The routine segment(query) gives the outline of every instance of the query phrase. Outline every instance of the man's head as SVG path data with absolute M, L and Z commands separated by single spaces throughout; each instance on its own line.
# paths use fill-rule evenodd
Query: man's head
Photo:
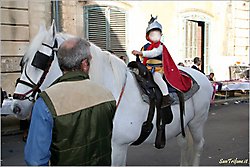
M 124 56 L 120 56 L 121 61 L 122 59 L 126 64 L 126 57 Z
M 182 66 L 185 67 L 184 63 L 180 62 L 179 61 L 178 66 Z
M 210 78 L 213 78 L 214 77 L 214 73 L 212 72 L 209 74 Z
M 194 60 L 194 65 L 195 63 L 198 67 L 201 63 L 201 61 L 199 57 L 195 57 Z
M 69 39 L 64 41 L 60 46 L 58 52 L 58 60 L 60 68 L 64 71 L 82 71 L 86 73 L 88 73 L 89 69 L 89 61 L 91 60 L 90 45 L 86 40 L 79 38 L 71 38 Z

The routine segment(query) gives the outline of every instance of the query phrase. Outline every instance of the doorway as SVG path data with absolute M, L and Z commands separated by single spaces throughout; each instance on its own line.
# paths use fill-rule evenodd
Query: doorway
M 191 20 L 186 20 L 186 55 L 187 63 L 188 61 L 190 66 L 192 62 L 192 61 L 195 57 L 199 57 L 201 59 L 202 63 L 200 69 L 201 71 L 205 72 L 205 59 L 204 55 L 205 51 L 205 22 L 201 21 Z

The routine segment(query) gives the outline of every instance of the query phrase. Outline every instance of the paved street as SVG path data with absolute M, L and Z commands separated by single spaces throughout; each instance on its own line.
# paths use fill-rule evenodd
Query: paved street
M 206 165 L 210 166 L 219 165 L 235 165 L 232 163 L 237 161 L 230 161 L 230 164 L 227 163 L 219 164 L 220 161 L 230 159 L 235 160 L 237 157 L 237 160 L 248 160 L 249 158 L 249 103 L 245 103 L 235 104 L 231 103 L 228 105 L 219 105 L 211 107 L 208 120 L 205 129 L 205 136 L 206 144 L 205 142 L 204 152 L 201 158 L 201 165 Z M 179 166 L 180 151 L 178 147 L 175 139 L 168 141 L 166 149 L 160 150 L 156 150 L 153 146 L 144 144 L 144 145 L 137 147 L 130 147 L 128 153 L 128 158 L 127 165 L 151 165 L 174 166 Z M 23 154 L 24 142 L 23 143 L 21 135 L 13 135 L 11 136 L 2 136 L 1 157 L 1 165 L 25 165 L 23 158 Z M 245 163 L 241 164 L 237 163 L 238 166 L 249 165 Z
M 245 160 L 249 158 L 249 104 L 245 103 L 246 104 L 241 104 L 219 105 L 215 107 L 211 107 L 209 115 L 208 120 L 205 127 L 205 141 L 204 152 L 201 157 L 201 161 L 200 165 L 213 166 L 219 165 L 220 158 L 225 160 L 230 158 L 234 159 L 236 158 Z M 167 143 L 167 147 L 163 150 L 156 150 L 153 146 L 149 145 L 145 145 L 137 147 L 130 147 L 128 154 L 128 160 L 127 165 L 145 165 L 178 166 L 179 164 L 180 154 L 180 150 L 175 139 L 173 139 Z M 222 164 L 225 165 L 235 165 L 233 164 Z M 248 165 L 246 164 L 236 164 L 239 165 Z

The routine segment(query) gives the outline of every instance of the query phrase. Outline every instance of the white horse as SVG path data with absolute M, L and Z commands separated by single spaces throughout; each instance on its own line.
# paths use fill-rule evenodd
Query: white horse
M 124 88 L 120 103 L 117 109 L 113 122 L 112 151 L 112 165 L 126 165 L 126 160 L 127 150 L 131 143 L 137 140 L 140 134 L 142 124 L 146 119 L 149 105 L 143 101 L 135 79 L 122 60 L 121 60 L 114 55 L 106 51 L 103 51 L 91 42 L 91 53 L 93 58 L 90 63 L 90 72 L 89 70 L 90 79 L 95 82 L 102 85 L 111 91 L 118 102 L 118 100 L 123 88 Z M 206 76 L 199 72 L 187 67 L 180 68 L 191 75 L 197 82 L 199 84 L 200 88 L 190 99 L 185 102 L 185 107 L 184 126 L 188 128 L 192 137 L 182 137 L 181 131 L 179 105 L 172 105 L 171 108 L 173 112 L 173 120 L 170 124 L 166 125 L 166 139 L 170 139 L 176 137 L 181 150 L 181 165 L 199 165 L 200 156 L 204 145 L 203 131 L 205 122 L 206 122 L 210 105 L 210 101 L 212 94 L 212 87 Z M 59 45 L 66 39 L 70 37 L 69 35 L 56 33 L 54 25 L 47 31 L 43 26 L 40 30 L 36 37 L 34 38 L 25 54 L 23 61 L 24 68 L 20 80 L 30 83 L 33 82 L 34 84 L 38 82 L 43 74 L 43 70 L 38 69 L 31 65 L 34 56 L 38 50 L 50 56 L 55 55 L 49 71 L 40 88 L 42 91 L 46 88 L 57 78 L 62 75 L 62 73 L 59 67 L 56 55 L 49 46 L 53 46 L 56 39 Z M 19 118 L 26 118 L 31 112 L 33 102 L 26 98 L 22 98 L 25 100 L 14 99 L 12 106 L 13 110 Z M 28 97 L 32 94 L 32 88 L 23 82 L 19 82 L 16 87 L 15 94 Z M 156 121 L 154 116 L 154 128 L 152 132 L 145 142 L 148 143 L 154 143 L 156 132 L 155 123 Z M 193 139 L 193 145 L 192 157 L 189 159 L 191 145 L 189 144 L 188 139 Z

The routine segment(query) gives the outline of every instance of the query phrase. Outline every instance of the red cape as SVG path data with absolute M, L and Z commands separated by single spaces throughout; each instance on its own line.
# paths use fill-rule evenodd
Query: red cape
M 164 44 L 162 44 L 163 46 L 162 60 L 164 72 L 164 75 L 169 84 L 173 87 L 182 92 L 186 92 L 190 89 L 192 85 L 192 81 L 189 77 L 184 74 L 181 74 L 181 73 L 174 62 L 170 54 Z M 152 43 L 148 48 L 147 50 L 151 50 L 156 47 L 159 47 L 159 43 L 155 43 L 157 44 Z M 144 62 L 146 65 L 146 62 L 148 59 L 149 58 L 144 58 L 143 64 Z
M 164 73 L 165 77 L 169 84 L 178 90 L 182 92 L 186 92 L 191 88 L 192 84 L 192 79 L 187 76 L 181 73 L 174 62 L 170 54 L 164 44 L 163 46 L 163 51 L 162 55 L 163 59 L 163 65 Z

